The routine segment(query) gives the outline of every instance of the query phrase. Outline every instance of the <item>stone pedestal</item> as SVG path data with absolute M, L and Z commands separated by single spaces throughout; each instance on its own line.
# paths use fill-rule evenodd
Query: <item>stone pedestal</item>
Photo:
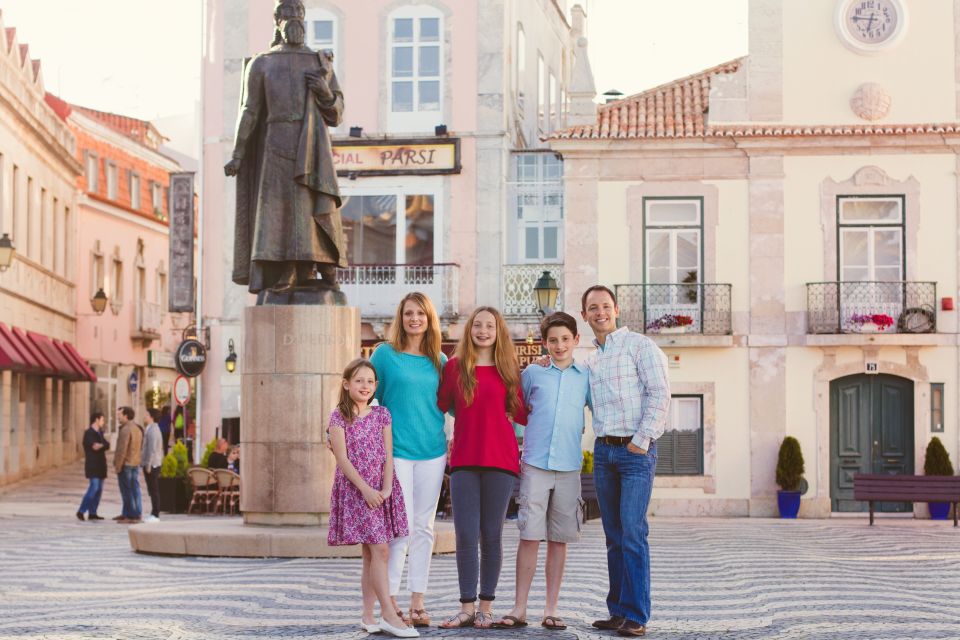
M 320 525 L 326 523 L 335 459 L 326 447 L 326 430 L 329 413 L 337 402 L 343 368 L 360 352 L 360 313 L 356 307 L 299 305 L 295 306 L 258 306 L 245 308 L 242 356 L 241 405 L 241 475 L 243 482 L 240 507 L 246 524 L 271 525 Z

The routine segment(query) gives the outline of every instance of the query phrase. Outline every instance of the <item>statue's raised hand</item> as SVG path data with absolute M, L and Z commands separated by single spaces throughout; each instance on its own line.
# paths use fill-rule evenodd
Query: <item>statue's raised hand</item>
M 224 171 L 226 176 L 235 176 L 238 174 L 242 161 L 238 158 L 232 158 L 224 167 Z

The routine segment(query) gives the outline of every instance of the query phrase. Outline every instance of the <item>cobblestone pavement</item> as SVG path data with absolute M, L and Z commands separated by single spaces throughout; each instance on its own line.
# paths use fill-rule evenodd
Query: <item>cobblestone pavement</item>
M 85 485 L 81 466 L 73 466 L 0 491 L 0 638 L 54 639 L 107 638 L 190 640 L 276 638 L 365 638 L 359 627 L 359 560 L 184 558 L 139 555 L 131 551 L 124 526 L 110 522 L 79 522 L 73 515 Z M 888 519 L 869 529 L 865 518 L 786 522 L 774 520 L 653 518 L 651 524 L 653 611 L 649 637 L 667 639 L 718 638 L 960 638 L 960 532 L 949 523 Z M 550 632 L 537 626 L 545 592 L 541 572 L 534 583 L 528 629 L 513 631 L 425 631 L 424 637 L 482 638 L 549 638 L 559 640 L 612 637 L 589 628 L 589 622 L 605 613 L 606 569 L 602 532 L 597 521 L 585 525 L 583 541 L 571 549 L 561 603 L 563 616 L 571 626 L 564 632 Z M 455 611 L 458 598 L 454 557 L 435 557 L 426 607 L 438 619 Z M 505 529 L 505 561 L 495 613 L 506 613 L 512 598 L 516 529 L 510 522 Z M 109 479 L 101 512 L 107 519 L 119 512 L 115 478 Z

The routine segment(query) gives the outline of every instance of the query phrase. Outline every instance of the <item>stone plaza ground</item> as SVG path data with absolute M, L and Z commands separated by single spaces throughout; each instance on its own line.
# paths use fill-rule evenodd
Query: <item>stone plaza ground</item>
M 0 490 L 0 638 L 47 639 L 96 638 L 190 640 L 265 638 L 365 638 L 359 627 L 359 560 L 187 558 L 139 555 L 130 550 L 126 527 L 110 522 L 80 522 L 73 516 L 85 485 L 80 464 Z M 883 519 L 870 529 L 864 516 L 852 519 L 798 520 L 652 518 L 653 615 L 648 636 L 665 639 L 720 638 L 960 638 L 960 531 L 947 522 Z M 571 639 L 616 637 L 590 628 L 590 621 L 605 614 L 606 562 L 600 521 L 585 524 L 583 542 L 571 548 L 561 605 L 569 630 L 555 633 L 537 627 L 544 596 L 542 571 L 534 582 L 528 629 L 512 631 L 426 630 L 423 637 Z M 426 606 L 437 621 L 457 608 L 458 593 L 454 556 L 435 556 Z M 508 521 L 504 537 L 505 559 L 495 613 L 506 613 L 512 600 L 516 527 Z M 119 512 L 116 479 L 110 476 L 100 511 L 107 519 Z

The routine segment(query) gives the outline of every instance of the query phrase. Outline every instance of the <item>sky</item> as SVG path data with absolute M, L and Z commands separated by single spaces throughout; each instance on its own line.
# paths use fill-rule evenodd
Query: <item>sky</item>
M 0 0 L 4 26 L 17 28 L 18 43 L 29 45 L 31 58 L 40 59 L 46 89 L 75 104 L 149 120 L 161 120 L 173 128 L 178 116 L 193 117 L 199 100 L 202 0 Z M 583 3 L 586 9 L 590 59 L 598 94 L 614 88 L 628 95 L 741 56 L 747 53 L 747 0 L 566 0 L 567 4 Z M 163 133 L 176 136 L 175 130 Z

